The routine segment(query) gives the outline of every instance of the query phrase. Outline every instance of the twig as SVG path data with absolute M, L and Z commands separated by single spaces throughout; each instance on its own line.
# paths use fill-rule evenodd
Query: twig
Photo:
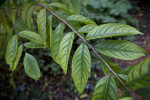
M 56 17 L 64 23 L 74 32 L 80 37 L 82 41 L 86 43 L 94 52 L 105 64 L 108 68 L 115 76 L 121 83 L 125 88 L 128 92 L 129 91 L 130 94 L 132 94 L 132 92 L 125 84 L 118 76 L 111 68 L 107 63 L 98 53 L 94 48 L 94 47 L 87 42 L 73 27 L 72 29 L 72 25 L 71 27 L 67 22 L 57 15 L 51 10 L 46 6 L 45 6 L 41 4 L 37 4 L 45 8 L 50 12 Z

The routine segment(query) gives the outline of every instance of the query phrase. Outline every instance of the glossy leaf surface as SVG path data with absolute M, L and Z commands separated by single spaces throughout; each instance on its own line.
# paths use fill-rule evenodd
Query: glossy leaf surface
M 24 46 L 28 48 L 45 48 L 48 47 L 41 44 L 38 44 L 34 42 L 28 42 L 24 43 Z
M 58 63 L 59 65 L 59 48 L 60 42 L 63 37 L 64 24 L 62 23 L 58 25 L 55 30 L 54 33 L 53 32 L 51 39 L 52 37 L 51 46 L 51 55 L 54 61 Z
M 150 56 L 148 57 L 143 61 L 139 64 L 135 66 L 133 66 L 135 67 L 131 69 L 128 75 L 127 82 L 127 86 L 132 87 L 130 88 L 135 89 L 143 87 L 150 86 Z
M 126 60 L 133 60 L 145 55 L 146 53 L 142 48 L 133 43 L 127 41 L 119 40 L 108 40 L 103 42 L 102 42 L 96 45 L 95 48 L 98 52 L 110 57 L 121 59 Z
M 39 44 L 43 44 L 43 40 L 41 36 L 37 33 L 30 31 L 21 31 L 21 33 L 20 31 L 18 35 L 31 41 Z
M 46 25 L 46 9 L 42 9 L 42 11 L 41 9 L 37 16 L 37 20 L 38 30 L 40 35 L 43 39 L 44 41 L 44 45 L 46 45 L 47 34 Z
M 37 62 L 35 58 L 31 55 L 27 53 L 26 52 L 24 59 L 24 61 L 23 62 L 25 71 L 28 76 L 36 80 L 38 80 L 39 79 L 41 75 L 39 67 Z
M 117 88 L 116 84 L 112 76 L 110 75 L 108 75 L 99 80 L 95 88 L 94 93 L 92 97 L 92 100 L 118 100 L 117 97 L 118 99 Z
M 88 18 L 81 15 L 73 15 L 69 16 L 66 20 L 71 21 L 77 21 L 81 23 L 88 24 L 96 24 L 94 21 Z
M 142 34 L 134 28 L 128 25 L 117 23 L 109 23 L 107 24 L 103 24 L 99 26 L 93 30 L 89 32 L 86 38 L 88 40 L 94 39 L 107 37 L 118 36 L 130 35 L 137 34 Z
M 7 65 L 8 64 L 12 64 L 12 63 L 15 58 L 17 52 L 18 44 L 18 39 L 17 35 L 14 35 L 9 41 L 7 47 L 6 53 L 5 57 Z
M 74 33 L 72 32 L 68 33 L 63 37 L 63 38 L 60 43 L 59 50 L 59 56 L 60 64 L 65 74 L 67 73 L 68 62 L 70 53 L 71 50 L 74 37 Z
M 83 92 L 86 85 L 86 83 L 90 75 L 91 69 L 91 58 L 90 53 L 87 46 L 85 45 L 87 44 L 82 43 L 77 49 L 75 52 L 74 57 L 73 55 L 72 66 L 72 75 L 76 88 L 77 89 L 79 93 L 82 93 Z
M 91 24 L 90 25 L 86 25 L 82 27 L 77 31 L 80 33 L 89 33 L 89 32 L 99 26 Z
M 15 70 L 18 64 L 22 54 L 23 47 L 24 46 L 20 45 L 17 50 L 17 52 L 15 58 L 13 62 L 10 66 L 12 71 Z

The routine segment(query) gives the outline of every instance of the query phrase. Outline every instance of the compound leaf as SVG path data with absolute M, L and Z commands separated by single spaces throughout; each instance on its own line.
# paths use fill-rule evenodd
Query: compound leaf
M 118 100 L 117 87 L 115 82 L 113 78 L 113 76 L 109 75 L 106 76 L 99 80 L 95 88 L 94 93 L 92 97 L 92 100 Z
M 92 24 L 96 25 L 96 23 L 92 20 L 88 18 L 81 15 L 72 15 L 66 18 L 68 19 L 65 20 L 72 21 L 77 21 L 81 23 L 88 24 Z
M 149 86 L 150 86 L 150 56 L 147 58 L 139 64 L 133 67 L 130 71 L 128 75 L 127 82 L 127 86 L 131 87 L 129 88 L 134 88 L 135 89 L 144 87 Z
M 59 48 L 60 42 L 63 37 L 64 24 L 62 23 L 58 25 L 55 30 L 53 34 L 52 35 L 51 48 L 51 55 L 54 61 L 58 63 L 59 65 Z
M 7 47 L 6 53 L 5 57 L 7 65 L 8 64 L 12 64 L 14 59 L 15 59 L 16 53 L 17 53 L 18 43 L 18 39 L 17 35 L 14 35 L 9 41 Z
M 27 53 L 26 52 L 24 59 L 24 61 L 23 62 L 25 71 L 28 76 L 36 80 L 38 80 L 39 79 L 41 75 L 39 67 L 37 62 L 35 58 L 31 55 Z
M 42 37 L 37 33 L 30 31 L 21 31 L 21 33 L 20 31 L 18 35 L 31 41 L 39 44 L 43 44 L 44 43 Z
M 133 43 L 127 41 L 119 40 L 107 40 L 105 41 L 104 41 L 96 45 L 95 48 L 98 52 L 110 57 L 116 58 L 124 60 L 133 60 L 145 55 L 146 52 L 140 47 Z
M 75 52 L 74 57 L 73 55 L 72 66 L 72 75 L 76 88 L 77 89 L 79 93 L 82 93 L 83 92 L 86 85 L 86 83 L 90 75 L 91 69 L 91 58 L 90 53 L 86 44 L 84 43 L 82 43 L 77 49 Z
M 134 28 L 128 25 L 117 23 L 107 23 L 109 24 L 104 24 L 97 27 L 93 30 L 89 32 L 86 38 L 88 40 L 107 37 L 118 36 L 129 35 L 138 34 L 142 34 Z
M 74 37 L 74 33 L 72 32 L 68 33 L 63 37 L 63 38 L 60 43 L 59 50 L 59 56 L 60 64 L 65 74 L 67 73 L 67 69 L 69 57 L 72 46 L 73 41 Z

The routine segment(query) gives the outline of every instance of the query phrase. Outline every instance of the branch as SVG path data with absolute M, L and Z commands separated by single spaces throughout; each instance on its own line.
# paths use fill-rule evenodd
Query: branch
M 56 17 L 69 27 L 75 34 L 76 32 L 76 36 L 77 34 L 81 39 L 81 40 L 87 44 L 94 52 L 105 64 L 108 68 L 115 76 L 121 83 L 125 88 L 128 92 L 129 91 L 130 94 L 132 94 L 132 92 L 125 84 L 118 76 L 111 68 L 107 63 L 98 53 L 94 48 L 94 47 L 87 42 L 73 27 L 72 29 L 72 25 L 71 27 L 67 22 L 57 15 L 51 10 L 46 6 L 45 6 L 41 4 L 37 4 L 45 8 L 50 12 Z

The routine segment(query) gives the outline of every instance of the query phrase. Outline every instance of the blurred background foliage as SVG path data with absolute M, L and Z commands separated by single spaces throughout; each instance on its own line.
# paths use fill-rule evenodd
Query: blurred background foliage
M 21 12 L 23 7 L 30 3 L 35 2 L 35 0 L 0 0 L 0 13 L 5 13 L 7 18 L 7 22 L 9 22 L 4 24 L 9 24 L 8 27 L 3 27 L 1 22 L 0 24 L 0 98 L 7 100 L 90 100 L 95 85 L 100 78 L 104 76 L 102 69 L 93 52 L 91 52 L 92 57 L 92 68 L 91 75 L 83 93 L 79 95 L 76 90 L 72 80 L 71 71 L 71 65 L 69 65 L 67 75 L 64 74 L 60 66 L 51 59 L 50 50 L 46 49 L 45 50 L 41 49 L 31 49 L 25 48 L 23 52 L 27 51 L 34 56 L 37 60 L 40 67 L 42 73 L 42 77 L 37 81 L 33 81 L 35 80 L 28 78 L 23 69 L 22 58 L 15 72 L 8 71 L 9 67 L 5 62 L 4 57 L 6 45 L 7 45 L 7 40 L 12 36 L 8 37 L 4 29 L 10 29 L 9 34 L 15 34 L 15 31 L 29 30 L 28 26 L 22 21 L 21 17 Z M 86 0 L 81 0 L 83 3 L 83 5 L 80 5 L 81 9 L 80 11 L 81 15 L 83 15 L 92 19 L 99 25 L 105 23 L 111 23 L 111 22 L 128 24 L 135 27 L 140 29 L 141 31 L 149 28 L 148 22 L 146 21 L 150 14 L 149 2 L 140 0 Z M 150 88 L 139 90 L 135 91 L 146 100 L 150 100 Z M 135 41 L 136 37 L 134 36 L 127 36 L 125 37 L 116 37 L 111 39 Z M 74 51 L 81 42 L 81 40 L 76 38 L 74 42 L 71 54 L 72 56 L 74 53 Z M 90 43 L 93 45 L 104 40 L 102 39 L 98 39 L 96 40 L 92 40 Z M 62 17 L 66 17 L 62 10 L 55 12 Z M 63 2 L 66 0 L 49 0 L 55 2 Z M 37 30 L 36 25 L 32 25 L 31 30 Z M 10 25 L 11 26 L 15 27 L 16 30 L 11 29 Z M 0 16 L 0 21 L 2 22 L 1 18 L 6 16 Z M 140 19 L 144 16 L 147 16 L 142 19 Z M 55 22 L 53 26 L 55 28 Z M 36 10 L 34 13 L 37 14 Z M 139 100 L 144 100 L 143 98 Z M 34 23 L 34 18 L 33 21 Z M 71 58 L 70 61 L 71 63 Z

